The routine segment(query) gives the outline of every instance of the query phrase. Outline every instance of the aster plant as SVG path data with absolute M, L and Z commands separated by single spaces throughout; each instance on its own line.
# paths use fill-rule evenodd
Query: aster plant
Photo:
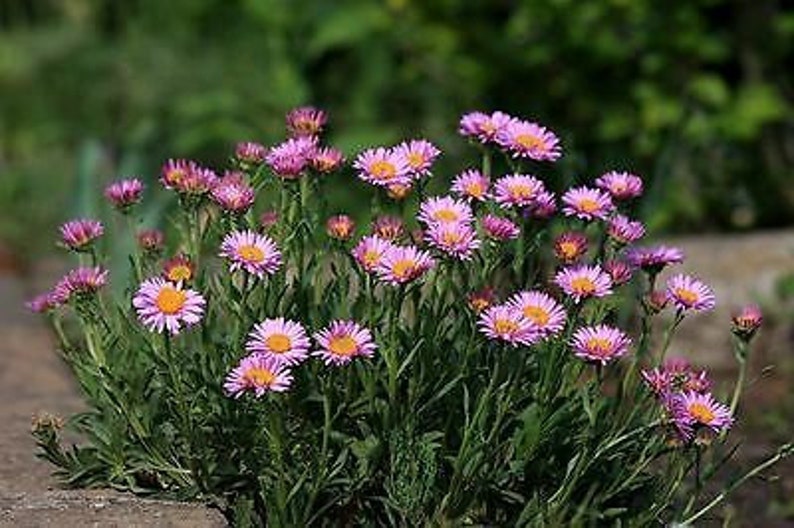
M 698 520 L 715 509 L 730 489 L 712 499 L 703 490 L 734 444 L 729 431 L 742 412 L 740 402 L 749 345 L 763 318 L 755 306 L 739 312 L 732 322 L 742 374 L 733 388 L 712 384 L 706 371 L 665 355 L 677 327 L 716 303 L 711 287 L 690 275 L 674 274 L 661 283 L 660 274 L 685 258 L 677 248 L 644 244 L 645 226 L 631 214 L 643 188 L 641 177 L 621 170 L 592 176 L 565 190 L 549 172 L 564 152 L 561 140 L 548 127 L 501 112 L 464 114 L 458 130 L 481 154 L 481 166 L 446 175 L 433 168 L 442 151 L 427 139 L 368 146 L 349 158 L 324 142 L 329 116 L 317 108 L 301 107 L 287 114 L 287 139 L 270 147 L 249 141 L 236 145 L 227 168 L 210 169 L 193 160 L 171 159 L 163 164 L 158 192 L 174 195 L 174 225 L 140 231 L 137 208 L 145 188 L 138 179 L 121 179 L 104 190 L 112 207 L 129 221 L 126 232 L 109 232 L 98 220 L 78 219 L 64 223 L 59 241 L 79 265 L 28 305 L 52 322 L 63 358 L 75 373 L 90 408 L 67 423 L 83 440 L 71 447 L 62 443 L 58 420 L 42 420 L 35 429 L 40 451 L 69 486 L 112 486 L 148 495 L 203 501 L 220 509 L 238 526 L 475 526 L 643 525 Z M 109 276 L 100 242 L 109 237 L 137 237 L 132 274 Z M 373 194 L 373 210 L 361 219 L 328 203 L 328 188 L 357 185 Z M 765 469 L 792 451 L 787 445 L 744 478 Z M 105 292 L 108 281 L 119 281 L 126 288 L 119 299 Z M 663 337 L 656 334 L 655 316 L 669 321 Z M 431 178 L 449 192 L 429 194 Z

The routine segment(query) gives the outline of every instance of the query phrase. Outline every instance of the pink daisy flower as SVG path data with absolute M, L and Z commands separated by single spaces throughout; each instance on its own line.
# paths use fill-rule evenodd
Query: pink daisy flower
M 377 347 L 369 330 L 354 321 L 346 321 L 338 320 L 331 323 L 330 326 L 314 334 L 314 339 L 321 348 L 311 354 L 321 358 L 326 365 L 342 366 L 349 363 L 357 356 L 372 357 Z
M 554 161 L 561 156 L 561 148 L 557 136 L 546 128 L 535 123 L 513 119 L 496 134 L 495 140 L 501 147 L 509 152 L 516 158 L 527 158 L 539 161 Z
M 717 402 L 710 393 L 703 394 L 693 391 L 689 391 L 676 396 L 678 401 L 673 415 L 673 419 L 682 431 L 701 428 L 706 428 L 717 434 L 727 431 L 733 423 L 733 418 L 730 410 L 727 406 Z
M 596 219 L 605 219 L 614 208 L 610 195 L 600 190 L 584 186 L 570 189 L 563 195 L 562 201 L 565 205 L 562 212 L 567 216 L 576 217 L 588 221 Z
M 289 139 L 271 148 L 265 158 L 265 162 L 273 172 L 277 176 L 284 179 L 298 179 L 307 167 L 316 152 L 318 140 L 313 136 L 297 136 Z
M 133 178 L 129 179 L 123 179 L 112 183 L 107 186 L 104 191 L 104 195 L 113 206 L 120 211 L 125 212 L 134 205 L 140 202 L 144 187 L 143 183 L 138 179 Z
M 633 276 L 634 270 L 632 266 L 627 262 L 623 260 L 611 260 L 604 263 L 603 266 L 604 270 L 608 273 L 611 278 L 613 285 L 618 286 L 629 282 Z
M 666 291 L 660 290 L 653 290 L 644 299 L 646 306 L 650 311 L 652 313 L 660 313 L 667 305 L 670 298 Z
M 617 214 L 609 219 L 607 227 L 607 234 L 611 239 L 620 245 L 624 245 L 632 243 L 642 238 L 645 234 L 645 227 L 640 221 L 634 221 L 623 215 Z
M 473 213 L 469 204 L 464 201 L 448 196 L 441 197 L 432 197 L 425 200 L 420 206 L 417 218 L 421 222 L 428 226 L 444 223 L 470 223 L 473 219 Z
M 252 165 L 258 165 L 263 162 L 267 154 L 267 148 L 260 144 L 255 142 L 240 142 L 235 147 L 235 156 L 241 163 Z
M 410 282 L 420 277 L 435 265 L 435 261 L 427 252 L 411 246 L 405 247 L 394 246 L 385 252 L 376 270 L 380 280 L 392 285 L 398 285 Z
M 574 332 L 571 343 L 576 356 L 589 362 L 599 363 L 604 365 L 626 354 L 631 344 L 629 337 L 619 329 L 605 325 L 597 325 L 578 329 Z
M 693 277 L 681 274 L 677 274 L 669 278 L 666 284 L 666 291 L 671 302 L 675 305 L 678 310 L 709 311 L 716 305 L 715 297 L 712 290 L 707 285 Z
M 732 326 L 732 332 L 738 337 L 748 342 L 761 326 L 763 321 L 762 313 L 759 307 L 755 304 L 751 304 L 743 307 L 738 313 L 734 313 L 731 318 Z
M 342 241 L 350 239 L 353 234 L 355 227 L 355 223 L 351 217 L 347 215 L 342 214 L 330 217 L 326 223 L 326 231 L 329 237 Z
M 178 185 L 181 185 L 183 180 L 187 178 L 189 174 L 195 171 L 198 167 L 194 161 L 181 159 L 169 159 L 162 167 L 160 180 L 166 189 L 176 189 Z
M 432 224 L 425 233 L 425 237 L 427 241 L 431 246 L 452 257 L 461 260 L 466 261 L 471 259 L 475 250 L 480 247 L 480 242 L 477 238 L 475 230 L 467 224 L 451 223 Z
M 103 235 L 104 228 L 101 222 L 89 219 L 77 219 L 65 223 L 60 226 L 61 242 L 65 247 L 75 251 L 86 251 L 96 239 Z
M 595 180 L 595 185 L 606 191 L 616 200 L 625 200 L 640 196 L 643 191 L 643 183 L 641 178 L 633 174 L 626 172 L 611 171 L 604 174 Z
M 344 162 L 344 157 L 341 151 L 335 148 L 326 146 L 326 147 L 317 148 L 310 158 L 310 165 L 317 171 L 324 174 L 330 173 L 340 168 Z
M 487 214 L 482 219 L 482 226 L 487 236 L 496 240 L 508 240 L 518 238 L 521 232 L 520 227 L 508 218 L 500 217 L 495 215 Z
M 524 316 L 521 311 L 507 305 L 496 305 L 487 309 L 479 315 L 478 326 L 480 331 L 490 339 L 504 341 L 515 346 L 520 345 L 531 346 L 541 338 L 541 334 L 532 321 Z
M 419 177 L 424 176 L 429 176 L 432 165 L 441 152 L 437 147 L 427 140 L 422 139 L 420 140 L 413 140 L 401 143 L 394 148 L 395 155 L 402 157 L 406 161 L 411 173 L 415 176 Z
M 286 123 L 288 132 L 294 137 L 311 136 L 316 136 L 321 132 L 327 121 L 327 114 L 322 110 L 309 106 L 304 106 L 290 110 L 286 116 Z
M 195 265 L 185 254 L 179 254 L 164 263 L 163 268 L 163 275 L 166 280 L 175 283 L 183 283 L 190 282 L 195 276 Z
M 253 206 L 255 198 L 255 193 L 254 188 L 247 184 L 242 173 L 236 172 L 227 172 L 225 176 L 221 178 L 210 194 L 214 202 L 221 207 L 224 211 L 235 214 L 241 214 L 246 212 Z
M 530 320 L 535 326 L 537 331 L 545 337 L 557 334 L 564 328 L 566 320 L 566 313 L 563 307 L 549 295 L 540 291 L 522 291 L 515 294 L 509 299 L 507 304 L 516 310 L 520 311 L 524 317 Z
M 258 398 L 269 392 L 283 392 L 288 390 L 294 379 L 288 368 L 277 359 L 259 354 L 251 354 L 241 360 L 238 364 L 227 376 L 223 387 L 229 397 L 239 398 L 246 392 L 250 391 Z
M 173 335 L 178 334 L 182 328 L 194 325 L 202 319 L 206 302 L 202 295 L 191 289 L 184 289 L 182 285 L 169 282 L 159 277 L 154 277 L 144 281 L 140 286 L 132 301 L 141 323 L 151 331 L 161 333 L 166 330 Z
M 497 111 L 489 115 L 481 112 L 472 112 L 463 115 L 460 121 L 459 128 L 459 133 L 465 137 L 472 137 L 484 144 L 493 142 L 502 130 L 515 119 L 507 114 Z
M 402 237 L 405 233 L 405 228 L 402 219 L 396 216 L 382 215 L 376 218 L 372 223 L 371 228 L 373 234 L 383 239 L 394 241 Z
M 304 329 L 300 323 L 279 317 L 274 319 L 268 319 L 255 325 L 249 334 L 249 338 L 245 345 L 248 352 L 261 354 L 267 358 L 273 358 L 284 364 L 297 365 L 307 358 L 310 342 Z
M 153 229 L 148 229 L 138 232 L 136 236 L 139 247 L 147 253 L 156 254 L 162 251 L 164 244 L 164 235 L 161 230 Z
M 357 169 L 359 178 L 366 182 L 378 186 L 385 187 L 396 184 L 407 185 L 411 182 L 411 169 L 405 157 L 391 149 L 380 147 L 360 152 L 352 166 Z
M 684 253 L 678 248 L 661 245 L 653 247 L 632 247 L 626 253 L 626 257 L 629 263 L 635 267 L 654 274 L 659 272 L 668 265 L 681 263 L 684 259 Z
M 386 253 L 396 247 L 393 243 L 378 236 L 368 236 L 363 238 L 351 252 L 354 258 L 364 270 L 371 273 L 376 271 L 380 265 Z
M 109 271 L 99 266 L 94 267 L 79 267 L 71 270 L 58 281 L 53 291 L 54 299 L 66 302 L 74 296 L 80 297 L 93 295 L 106 284 Z
M 452 183 L 451 190 L 454 193 L 463 198 L 476 201 L 485 201 L 488 197 L 488 192 L 490 185 L 489 179 L 476 169 L 469 169 L 456 176 Z
M 225 236 L 221 244 L 219 256 L 227 259 L 230 263 L 230 272 L 241 269 L 262 279 L 266 275 L 272 275 L 281 267 L 282 257 L 275 242 L 270 237 L 248 230 L 243 231 L 233 231 Z
M 493 197 L 498 204 L 504 207 L 526 207 L 534 205 L 540 193 L 545 192 L 544 183 L 532 175 L 515 174 L 500 177 L 495 183 L 493 191 Z
M 565 293 L 573 298 L 575 303 L 578 303 L 585 299 L 593 297 L 603 297 L 612 293 L 611 287 L 612 283 L 610 276 L 597 266 L 579 265 L 574 267 L 564 268 L 555 275 L 554 281 Z
M 588 240 L 584 233 L 572 231 L 568 231 L 557 236 L 554 241 L 554 250 L 556 258 L 564 263 L 569 264 L 575 263 L 587 252 L 588 246 Z
M 53 303 L 53 297 L 51 292 L 47 292 L 40 294 L 25 302 L 26 308 L 35 313 L 45 313 L 59 306 Z

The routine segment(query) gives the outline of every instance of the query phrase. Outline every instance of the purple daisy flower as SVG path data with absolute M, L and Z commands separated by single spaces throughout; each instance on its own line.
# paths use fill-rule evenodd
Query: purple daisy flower
M 599 363 L 604 365 L 626 354 L 631 344 L 629 337 L 619 329 L 605 325 L 597 325 L 578 329 L 574 332 L 571 343 L 576 356 L 589 362 Z
M 480 242 L 477 238 L 475 230 L 467 224 L 455 223 L 441 223 L 437 224 L 432 224 L 425 233 L 425 239 L 431 246 L 452 257 L 461 260 L 466 261 L 471 259 L 475 250 L 480 247 Z
M 376 271 L 386 253 L 396 246 L 390 241 L 377 236 L 368 236 L 363 238 L 352 251 L 353 257 L 364 270 L 371 273 Z
M 606 191 L 616 200 L 625 200 L 640 196 L 643 191 L 643 182 L 641 178 L 633 174 L 626 172 L 611 171 L 604 174 L 595 180 L 595 185 Z
M 377 186 L 386 187 L 396 184 L 409 185 L 411 181 L 411 169 L 406 158 L 392 149 L 378 147 L 360 152 L 352 166 L 357 169 L 359 178 L 366 182 Z
M 682 431 L 705 428 L 717 434 L 727 431 L 733 423 L 732 413 L 727 406 L 716 401 L 711 393 L 704 394 L 693 391 L 689 391 L 673 397 L 677 400 L 677 405 L 675 405 L 672 418 Z
M 337 320 L 333 322 L 326 328 L 314 334 L 314 339 L 321 348 L 312 353 L 313 356 L 320 357 L 326 365 L 342 366 L 349 363 L 356 357 L 372 357 L 377 347 L 369 330 L 354 321 Z
M 283 179 L 298 179 L 307 167 L 317 150 L 318 139 L 313 136 L 297 136 L 289 139 L 271 148 L 265 158 L 265 162 L 275 175 Z
M 526 216 L 538 219 L 547 219 L 554 215 L 557 210 L 556 198 L 554 193 L 545 190 L 540 192 L 535 200 L 524 213 Z
M 618 286 L 629 282 L 633 276 L 634 269 L 627 261 L 616 259 L 605 262 L 603 265 L 604 270 L 608 273 L 611 278 L 613 285 Z
M 355 223 L 351 217 L 345 214 L 341 214 L 330 217 L 326 222 L 326 232 L 331 238 L 342 241 L 346 241 L 352 237 L 355 227 Z
M 662 245 L 651 247 L 632 247 L 626 253 L 626 257 L 629 263 L 636 268 L 640 268 L 649 273 L 658 273 L 666 266 L 683 262 L 684 258 L 683 252 L 678 248 Z
M 634 221 L 623 215 L 617 214 L 609 219 L 607 227 L 607 233 L 609 237 L 619 245 L 624 245 L 632 243 L 642 238 L 645 234 L 645 227 L 640 221 Z
M 496 240 L 503 240 L 517 239 L 521 232 L 520 227 L 510 219 L 489 214 L 486 214 L 482 219 L 482 226 L 487 236 Z
M 241 163 L 252 165 L 258 165 L 264 162 L 267 152 L 267 148 L 257 142 L 240 142 L 235 147 L 235 156 Z
M 227 172 L 225 176 L 220 180 L 211 192 L 211 196 L 214 202 L 220 206 L 224 211 L 235 214 L 242 214 L 249 210 L 254 204 L 255 196 L 254 188 L 245 182 L 244 174 L 237 172 Z
M 544 183 L 532 175 L 516 174 L 500 177 L 494 184 L 493 195 L 496 202 L 503 207 L 509 208 L 516 207 L 527 207 L 535 204 L 540 194 L 545 191 Z
M 603 297 L 612 293 L 611 287 L 612 283 L 610 276 L 597 266 L 579 265 L 574 267 L 563 268 L 555 275 L 554 282 L 568 295 L 572 297 L 575 303 L 578 303 L 585 299 L 593 297 Z
M 715 297 L 712 290 L 707 285 L 693 277 L 681 274 L 677 274 L 669 278 L 666 284 L 666 291 L 670 300 L 679 310 L 708 311 L 714 308 L 716 304 Z
M 400 239 L 405 233 L 405 227 L 401 217 L 386 215 L 380 215 L 372 222 L 371 229 L 373 234 L 383 239 L 393 241 Z
M 325 147 L 317 148 L 310 158 L 310 165 L 317 171 L 324 174 L 330 173 L 340 168 L 344 162 L 344 157 L 342 152 L 334 147 Z
M 418 140 L 413 140 L 401 143 L 394 148 L 395 154 L 405 159 L 409 168 L 411 173 L 416 177 L 429 176 L 432 165 L 441 152 L 437 147 L 427 140 L 422 139 Z
M 475 138 L 481 143 L 486 144 L 494 142 L 497 136 L 514 118 L 500 111 L 496 111 L 489 115 L 481 112 L 471 112 L 463 115 L 460 121 L 459 128 L 459 132 L 462 136 Z
M 485 201 L 488 197 L 488 192 L 490 185 L 490 180 L 477 170 L 471 169 L 463 172 L 454 178 L 450 191 L 463 198 L 476 201 Z
M 527 158 L 539 161 L 556 161 L 561 155 L 561 148 L 557 136 L 546 128 L 535 123 L 513 119 L 498 131 L 495 138 L 496 143 L 509 152 L 516 158 Z
M 758 305 L 750 304 L 742 308 L 738 313 L 734 313 L 731 318 L 732 326 L 732 332 L 738 337 L 748 342 L 761 326 L 763 321 L 763 315 Z
M 393 246 L 384 253 L 376 270 L 381 281 L 393 285 L 398 285 L 410 282 L 422 276 L 435 265 L 435 261 L 429 253 L 412 246 L 404 247 Z
M 227 259 L 230 263 L 230 271 L 241 269 L 262 279 L 266 275 L 272 275 L 281 267 L 282 257 L 275 242 L 269 236 L 247 230 L 245 231 L 234 231 L 226 235 L 221 243 L 219 256 Z
M 300 323 L 279 317 L 274 319 L 267 319 L 255 325 L 249 334 L 249 338 L 245 345 L 248 352 L 261 354 L 267 358 L 272 358 L 282 363 L 294 366 L 304 361 L 308 356 L 310 341 L 303 327 Z
M 564 193 L 562 201 L 565 205 L 562 210 L 565 215 L 588 221 L 596 219 L 605 219 L 614 208 L 610 195 L 599 189 L 595 189 L 584 186 L 573 188 Z
M 162 333 L 166 330 L 173 335 L 178 334 L 182 328 L 194 325 L 202 319 L 206 302 L 202 295 L 191 289 L 184 289 L 182 285 L 169 282 L 159 277 L 154 277 L 144 281 L 140 286 L 132 301 L 141 323 L 153 332 Z
M 524 316 L 520 310 L 508 305 L 497 305 L 488 308 L 479 315 L 478 326 L 480 331 L 490 339 L 503 341 L 516 346 L 520 345 L 531 346 L 541 339 L 542 334 L 533 322 Z
M 557 259 L 566 264 L 572 264 L 579 260 L 588 250 L 588 239 L 584 233 L 573 231 L 568 231 L 557 236 L 554 241 L 554 252 Z
M 470 205 L 465 201 L 456 199 L 450 196 L 445 196 L 441 197 L 431 197 L 425 200 L 420 206 L 417 218 L 418 220 L 428 226 L 445 223 L 464 223 L 469 224 L 473 219 L 473 213 Z
M 255 353 L 243 358 L 233 370 L 228 374 L 224 383 L 224 389 L 229 397 L 239 398 L 246 392 L 251 391 L 258 398 L 269 392 L 283 392 L 288 390 L 293 381 L 293 377 L 287 367 L 278 360 L 274 358 Z
M 144 187 L 143 183 L 138 179 L 133 178 L 129 179 L 123 179 L 112 183 L 107 186 L 104 191 L 104 195 L 113 206 L 120 211 L 125 212 L 134 205 L 140 202 Z
M 61 241 L 64 246 L 75 251 L 86 251 L 96 239 L 103 235 L 104 229 L 102 223 L 96 220 L 88 219 L 77 219 L 66 222 L 60 226 Z
M 524 317 L 530 320 L 535 326 L 537 331 L 545 337 L 557 334 L 564 328 L 566 320 L 566 313 L 563 307 L 549 295 L 540 291 L 522 291 L 515 294 L 508 300 L 507 304 L 522 313 Z
M 196 170 L 198 166 L 194 161 L 181 159 L 169 159 L 162 167 L 160 181 L 166 189 L 176 189 L 189 174 Z
M 327 115 L 324 111 L 311 106 L 305 106 L 291 109 L 286 116 L 286 121 L 287 131 L 294 137 L 318 136 L 327 122 Z

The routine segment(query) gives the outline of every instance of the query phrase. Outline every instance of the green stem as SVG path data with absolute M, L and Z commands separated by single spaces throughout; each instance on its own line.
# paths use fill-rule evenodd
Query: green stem
M 746 359 L 742 358 L 739 361 L 739 372 L 738 376 L 732 397 L 730 407 L 731 414 L 734 415 L 738 405 L 741 394 L 745 383 L 747 367 L 747 363 Z
M 673 321 L 664 334 L 664 338 L 658 362 L 658 365 L 662 365 L 666 356 L 673 335 L 676 329 L 680 324 L 684 317 L 684 314 L 682 310 L 678 310 Z

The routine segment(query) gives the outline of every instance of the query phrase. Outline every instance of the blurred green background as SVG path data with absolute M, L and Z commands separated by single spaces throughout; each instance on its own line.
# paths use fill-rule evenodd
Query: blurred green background
M 315 104 L 331 111 L 331 141 L 351 154 L 361 147 L 418 135 L 430 137 L 446 151 L 446 163 L 439 172 L 450 176 L 466 146 L 454 133 L 460 113 L 474 109 L 499 109 L 544 123 L 561 135 L 565 146 L 564 170 L 588 179 L 611 167 L 634 170 L 649 180 L 650 196 L 644 214 L 654 229 L 672 231 L 741 230 L 794 224 L 794 83 L 794 10 L 781 1 L 703 0 L 663 3 L 651 0 L 391 0 L 387 1 L 225 0 L 0 0 L 0 244 L 30 255 L 51 246 L 56 224 L 71 212 L 94 213 L 96 184 L 123 175 L 142 175 L 152 182 L 166 157 L 194 157 L 211 164 L 222 165 L 236 141 L 254 139 L 270 145 L 283 136 L 283 113 L 297 104 Z

